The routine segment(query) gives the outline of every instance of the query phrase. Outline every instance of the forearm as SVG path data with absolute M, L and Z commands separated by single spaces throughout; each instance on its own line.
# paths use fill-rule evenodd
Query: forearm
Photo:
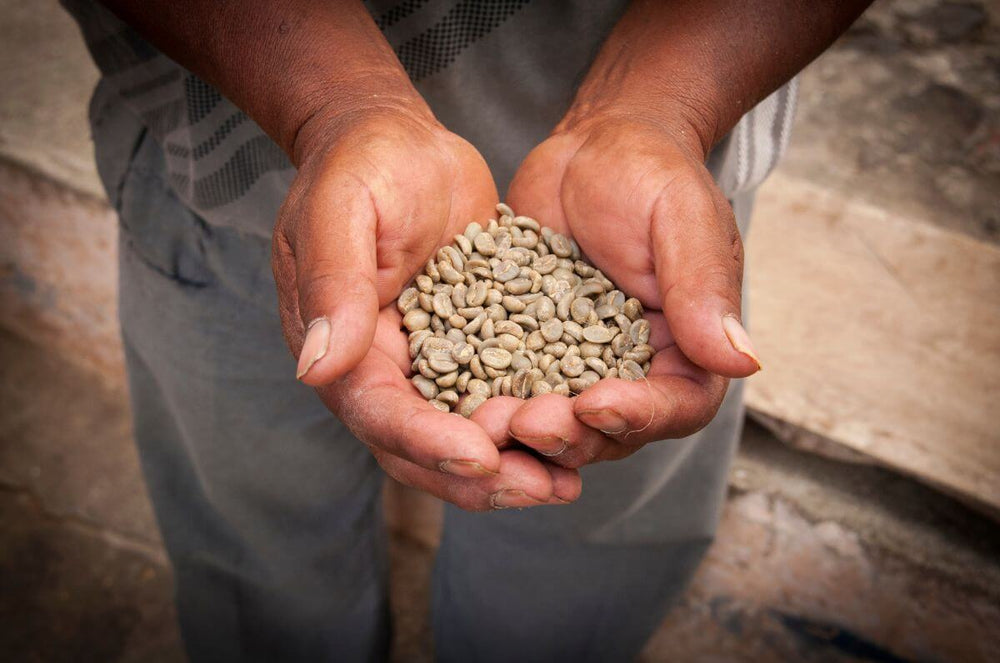
M 821 53 L 856 19 L 872 0 L 758 0 L 747 2 L 720 0 L 635 0 L 605 43 L 577 95 L 563 126 L 600 113 L 639 115 L 648 120 L 692 129 L 694 144 L 705 153 L 729 131 L 746 111 L 783 84 Z
M 300 132 L 315 118 L 329 120 L 368 108 L 397 106 L 430 114 L 392 50 L 359 0 L 245 0 L 241 2 L 190 0 L 103 0 L 106 5 L 169 56 L 213 85 L 251 117 L 298 163 L 301 146 Z

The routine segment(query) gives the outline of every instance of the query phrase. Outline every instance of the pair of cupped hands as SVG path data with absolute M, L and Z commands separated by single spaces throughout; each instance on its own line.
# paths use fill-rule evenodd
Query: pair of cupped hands
M 682 123 L 662 124 L 607 110 L 569 114 L 523 161 L 504 200 L 515 210 L 576 239 L 587 259 L 645 307 L 655 353 L 647 381 L 604 380 L 574 398 L 548 394 L 526 400 L 509 397 L 491 398 L 468 419 L 438 411 L 423 399 L 409 381 L 411 358 L 395 300 L 431 256 L 471 222 L 495 218 L 499 196 L 487 164 L 471 144 L 444 128 L 425 108 L 385 104 L 303 127 L 296 144 L 299 169 L 275 227 L 273 261 L 285 337 L 298 360 L 300 381 L 315 387 L 323 402 L 369 449 L 389 476 L 471 511 L 570 503 L 581 495 L 580 466 L 627 457 L 649 442 L 687 436 L 704 427 L 718 411 L 730 378 L 752 375 L 760 366 L 740 320 L 743 250 L 731 207 L 704 166 L 705 148 Z

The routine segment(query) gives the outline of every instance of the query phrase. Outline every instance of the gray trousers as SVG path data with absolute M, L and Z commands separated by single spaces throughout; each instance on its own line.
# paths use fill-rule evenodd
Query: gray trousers
M 361 443 L 294 376 L 295 365 L 282 340 L 266 240 L 228 228 L 212 227 L 181 204 L 166 184 L 161 149 L 139 129 L 138 138 L 116 145 L 96 132 L 100 171 L 121 219 L 120 310 L 137 442 L 148 487 L 176 576 L 176 597 L 184 641 L 193 661 L 382 661 L 388 649 L 386 538 L 380 512 L 381 470 Z M 725 478 L 742 422 L 741 385 L 734 383 L 717 418 L 695 437 L 650 444 L 629 459 L 584 468 L 584 496 L 571 506 L 472 514 L 448 507 L 433 580 L 433 622 L 438 658 L 445 661 L 623 661 L 634 658 L 689 579 L 714 534 L 725 490 Z M 746 227 L 750 198 L 735 201 L 741 227 Z

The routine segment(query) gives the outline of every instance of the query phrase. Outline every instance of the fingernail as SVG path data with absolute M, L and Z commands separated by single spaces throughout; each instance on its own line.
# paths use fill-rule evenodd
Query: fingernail
M 519 508 L 537 506 L 544 503 L 529 496 L 522 490 L 514 490 L 508 489 L 498 491 L 490 496 L 490 500 L 491 504 L 494 509 Z
M 614 434 L 624 432 L 627 428 L 627 422 L 624 417 L 615 411 L 610 409 L 601 409 L 597 410 L 585 410 L 577 413 L 577 418 L 589 427 L 594 428 L 606 434 Z
M 551 457 L 557 456 L 564 452 L 568 447 L 568 440 L 554 436 L 530 437 L 522 436 L 518 436 L 511 434 L 512 437 L 529 446 L 536 451 L 544 456 Z
M 466 478 L 480 478 L 486 476 L 494 476 L 499 473 L 487 469 L 478 462 L 465 460 L 450 459 L 442 461 L 439 465 L 439 468 L 442 472 Z
M 735 315 L 731 314 L 726 314 L 722 319 L 723 328 L 728 339 L 735 350 L 754 361 L 757 366 L 758 371 L 762 369 L 761 363 L 754 349 L 749 335 Z
M 301 379 L 310 370 L 313 365 L 327 353 L 331 334 L 331 326 L 328 318 L 318 318 L 309 323 L 303 347 L 300 354 L 296 378 Z

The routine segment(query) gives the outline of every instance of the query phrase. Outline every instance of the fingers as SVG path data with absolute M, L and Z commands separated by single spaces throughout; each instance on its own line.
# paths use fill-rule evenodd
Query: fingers
M 500 468 L 499 453 L 494 443 L 480 426 L 463 418 L 439 411 L 427 403 L 399 370 L 395 362 L 377 348 L 373 348 L 355 369 L 334 384 L 320 390 L 321 398 L 365 444 L 438 474 L 442 473 L 465 477 L 482 477 L 496 474 Z
M 684 356 L 678 347 L 673 346 L 660 352 L 654 357 L 650 372 L 646 379 L 633 382 L 614 379 L 599 382 L 574 399 L 573 408 L 576 418 L 591 428 L 598 430 L 626 446 L 635 447 L 657 440 L 682 438 L 692 434 L 704 427 L 715 415 L 724 397 L 728 381 L 720 376 L 705 372 L 692 365 Z
M 511 508 L 519 508 L 572 502 L 579 497 L 581 485 L 578 473 L 562 468 L 547 469 L 527 452 L 510 450 L 501 453 L 499 470 L 496 475 L 479 479 L 447 477 L 380 450 L 375 450 L 376 458 L 386 472 L 397 481 L 429 493 L 469 511 L 484 511 Z
M 746 377 L 760 369 L 760 363 L 745 330 L 740 322 L 743 247 L 731 208 L 706 173 L 703 177 L 692 175 L 675 178 L 654 204 L 651 227 L 657 283 L 662 297 L 662 308 L 676 342 L 691 361 L 708 371 L 730 377 Z
M 725 395 L 727 380 L 698 368 L 688 361 L 675 345 L 655 355 L 647 380 L 632 382 L 614 379 L 599 382 L 573 399 L 554 395 L 544 395 L 529 400 L 511 416 L 510 434 L 521 443 L 544 455 L 548 462 L 570 468 L 577 468 L 596 462 L 624 458 L 649 442 L 686 437 L 700 430 L 714 417 Z
M 498 449 L 506 448 L 515 442 L 510 432 L 510 423 L 515 413 L 526 404 L 522 399 L 506 396 L 489 398 L 485 403 L 475 410 L 471 417 L 472 421 L 480 425 Z
M 535 450 L 550 462 L 564 467 L 577 468 L 603 459 L 606 449 L 610 445 L 617 446 L 616 442 L 597 430 L 586 425 L 577 418 L 574 411 L 574 399 L 553 394 L 545 394 L 526 401 L 514 414 L 510 421 L 510 435 L 521 443 Z
M 577 500 L 582 493 L 582 479 L 578 471 L 554 465 L 550 463 L 544 463 L 543 465 L 550 475 L 552 482 L 552 496 L 549 501 L 550 504 L 560 504 L 571 503 Z
M 304 383 L 315 386 L 328 384 L 355 366 L 367 352 L 374 336 L 379 306 L 376 285 L 376 224 L 375 211 L 367 191 L 353 180 L 334 177 L 311 184 L 313 191 L 308 197 L 300 197 L 282 211 L 282 215 L 295 215 L 299 218 L 286 220 L 275 236 L 275 273 L 287 336 L 302 335 L 297 375 Z
M 523 451 L 500 451 L 489 433 L 474 421 L 436 410 L 423 399 L 402 373 L 399 354 L 406 352 L 405 338 L 398 328 L 399 314 L 388 308 L 382 312 L 375 345 L 357 367 L 331 385 L 318 389 L 321 398 L 370 449 L 384 469 L 397 480 L 470 510 L 480 510 L 568 503 L 578 498 L 582 484 L 575 470 L 550 467 Z M 485 405 L 475 413 L 487 422 L 499 439 L 508 428 L 509 406 L 522 403 L 516 399 L 490 399 L 496 401 L 488 409 Z

